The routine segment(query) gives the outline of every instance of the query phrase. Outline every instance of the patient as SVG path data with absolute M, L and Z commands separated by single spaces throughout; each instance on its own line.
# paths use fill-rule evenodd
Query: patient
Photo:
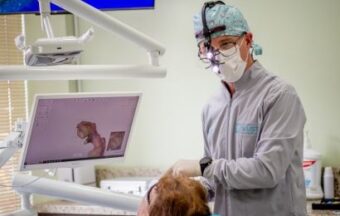
M 138 211 L 137 216 L 207 216 L 211 215 L 210 209 L 207 204 L 207 195 L 204 189 L 200 183 L 187 177 L 179 176 L 166 175 L 160 179 L 158 183 L 153 186 L 149 191 L 147 195 L 143 200 L 140 206 Z

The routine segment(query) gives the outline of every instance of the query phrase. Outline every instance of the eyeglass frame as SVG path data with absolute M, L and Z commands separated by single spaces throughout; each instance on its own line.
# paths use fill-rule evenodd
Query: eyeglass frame
M 209 42 L 205 41 L 203 41 L 197 45 L 198 47 L 198 56 L 200 60 L 204 63 L 211 64 L 205 69 L 208 69 L 215 65 L 217 66 L 223 64 L 223 62 L 220 62 L 217 57 L 219 55 L 221 55 L 227 58 L 231 56 L 236 53 L 236 48 L 234 53 L 232 53 L 228 55 L 222 54 L 224 53 L 219 50 L 227 51 L 226 50 L 234 48 L 238 43 L 241 38 L 247 33 L 245 32 L 244 32 L 233 42 L 228 42 L 225 44 L 232 44 L 232 46 L 230 48 L 226 49 L 214 49 Z M 209 59 L 208 57 L 203 58 L 201 52 L 201 47 L 202 43 L 204 43 L 203 46 L 207 47 L 208 50 L 210 47 L 210 53 L 212 53 L 212 55 Z M 209 51 L 206 52 L 209 53 Z
M 154 188 L 157 187 L 157 183 L 153 185 L 149 188 L 149 189 L 147 193 L 147 197 L 146 195 L 148 205 L 152 204 L 151 203 L 151 193 Z

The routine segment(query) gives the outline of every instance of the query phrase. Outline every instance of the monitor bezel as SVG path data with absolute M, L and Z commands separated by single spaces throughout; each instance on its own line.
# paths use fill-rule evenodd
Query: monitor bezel
M 35 95 L 31 110 L 30 117 L 28 121 L 22 149 L 20 157 L 19 167 L 19 171 L 26 171 L 40 169 L 47 169 L 68 168 L 72 168 L 91 165 L 102 165 L 114 162 L 123 162 L 129 152 L 129 148 L 132 134 L 133 134 L 137 115 L 139 110 L 140 103 L 142 96 L 141 92 L 103 92 L 99 93 L 74 93 L 52 94 L 39 94 Z M 129 135 L 127 139 L 126 148 L 123 156 L 114 157 L 99 159 L 100 158 L 90 159 L 86 159 L 82 160 L 51 163 L 39 164 L 25 165 L 26 154 L 28 149 L 29 140 L 30 140 L 33 127 L 33 124 L 35 117 L 39 100 L 44 99 L 51 99 L 74 98 L 99 97 L 123 97 L 126 96 L 137 96 L 138 98 L 133 120 L 132 121 Z

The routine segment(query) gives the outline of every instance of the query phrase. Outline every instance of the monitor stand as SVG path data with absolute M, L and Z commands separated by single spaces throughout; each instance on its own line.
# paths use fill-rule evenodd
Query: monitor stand
M 35 211 L 31 205 L 30 199 L 31 195 L 32 194 L 26 193 L 22 193 L 21 195 L 20 193 L 21 199 L 21 209 L 17 211 L 11 213 L 7 216 L 36 216 L 38 215 L 36 211 Z

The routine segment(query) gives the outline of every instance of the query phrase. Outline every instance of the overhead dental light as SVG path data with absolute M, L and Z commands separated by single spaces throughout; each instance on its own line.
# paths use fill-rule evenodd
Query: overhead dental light
M 159 56 L 164 54 L 165 48 L 158 42 L 146 35 L 110 16 L 80 0 L 39 0 L 42 30 L 46 33 L 47 37 L 38 39 L 31 45 L 25 47 L 24 40 L 24 36 L 21 35 L 16 38 L 15 42 L 18 48 L 24 51 L 25 65 L 0 65 L 0 80 L 74 80 L 79 79 L 83 80 L 94 79 L 136 78 L 161 78 L 166 76 L 166 68 L 159 66 Z M 149 56 L 149 64 L 143 65 L 71 65 L 84 50 L 84 46 L 93 36 L 94 32 L 92 28 L 79 37 L 54 37 L 54 33 L 50 21 L 50 16 L 51 12 L 50 7 L 51 3 L 55 4 L 76 15 L 103 29 L 115 34 L 119 34 L 125 38 L 136 43 L 140 46 L 146 49 Z
M 91 29 L 84 34 L 78 38 L 72 36 L 68 37 L 50 38 L 41 38 L 37 40 L 31 45 L 27 47 L 24 46 L 24 36 L 21 35 L 16 38 L 16 46 L 24 52 L 24 58 L 26 65 L 31 66 L 49 66 L 67 64 L 74 63 L 78 58 L 83 51 L 84 44 L 91 39 L 94 31 Z

